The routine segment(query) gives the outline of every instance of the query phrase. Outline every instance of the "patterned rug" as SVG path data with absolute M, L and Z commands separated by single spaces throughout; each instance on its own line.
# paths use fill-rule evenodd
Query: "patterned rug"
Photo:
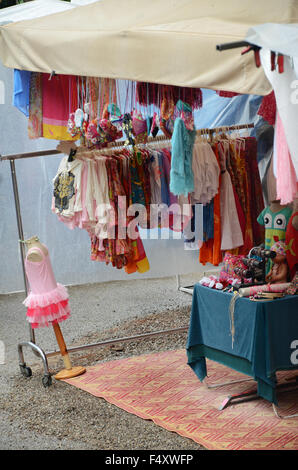
M 145 419 L 151 420 L 157 425 L 191 439 L 210 450 L 298 450 L 298 417 L 289 419 L 280 419 L 275 415 L 271 404 L 262 399 L 230 405 L 221 411 L 218 410 L 226 396 L 257 388 L 254 381 L 230 385 L 208 390 L 197 378 L 187 363 L 185 350 L 176 350 L 122 359 L 98 364 L 88 368 L 84 375 L 64 381 L 96 396 L 100 397 L 126 411 Z M 248 377 L 212 361 L 208 361 L 208 380 L 213 383 L 221 383 Z M 297 390 L 279 394 L 279 414 L 283 416 L 298 413 L 298 394 Z M 278 382 L 286 380 L 294 373 L 278 373 Z

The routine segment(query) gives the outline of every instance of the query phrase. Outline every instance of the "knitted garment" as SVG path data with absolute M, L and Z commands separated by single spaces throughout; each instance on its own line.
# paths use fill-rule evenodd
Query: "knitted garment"
M 263 97 L 262 101 L 257 114 L 263 117 L 263 119 L 267 121 L 270 125 L 275 125 L 276 115 L 276 103 L 274 91 L 271 92 L 271 93 Z
M 172 141 L 172 153 L 170 177 L 170 191 L 175 195 L 185 195 L 185 196 L 194 191 L 194 179 L 192 167 L 192 163 L 193 147 L 196 135 L 196 130 L 191 131 L 187 129 L 182 118 L 177 118 L 175 121 L 173 133 L 171 143 Z

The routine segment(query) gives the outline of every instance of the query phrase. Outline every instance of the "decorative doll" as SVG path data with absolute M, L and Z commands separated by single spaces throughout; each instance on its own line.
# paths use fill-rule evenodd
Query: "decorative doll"
M 273 260 L 273 264 L 269 272 L 266 277 L 266 282 L 270 284 L 283 283 L 287 283 L 288 281 L 289 270 L 288 268 L 286 252 L 286 246 L 284 242 L 280 241 L 271 246 L 271 251 L 276 252 L 276 256 Z

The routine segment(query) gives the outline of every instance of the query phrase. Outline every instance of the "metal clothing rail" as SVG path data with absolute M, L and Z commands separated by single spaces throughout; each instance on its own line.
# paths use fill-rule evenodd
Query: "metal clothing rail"
M 9 161 L 11 173 L 18 230 L 22 269 L 25 292 L 26 297 L 28 294 L 28 283 L 25 270 L 25 247 L 23 241 L 24 237 L 20 203 L 16 171 L 15 164 L 15 160 L 29 158 L 41 157 L 53 155 L 59 155 L 63 154 L 58 149 L 33 152 L 22 153 L 0 156 L 0 161 Z M 48 387 L 52 383 L 50 371 L 48 365 L 48 358 L 60 354 L 60 351 L 55 350 L 45 353 L 43 349 L 36 344 L 35 332 L 29 324 L 29 329 L 30 341 L 19 343 L 18 348 L 19 366 L 22 374 L 27 377 L 32 376 L 32 372 L 24 360 L 23 347 L 30 347 L 34 354 L 42 359 L 44 370 L 44 376 L 42 380 L 43 386 Z M 129 337 L 117 338 L 92 344 L 84 345 L 68 349 L 68 352 L 76 352 L 87 349 L 145 338 L 158 336 L 171 333 L 183 332 L 188 330 L 188 326 L 176 328 L 141 334 Z M 246 124 L 244 125 L 226 126 L 210 129 L 197 129 L 197 135 L 209 134 L 211 140 L 214 133 L 218 132 L 250 128 L 254 127 L 254 124 Z M 148 138 L 148 143 L 170 140 L 165 136 L 156 136 L 155 138 L 151 137 Z M 108 148 L 124 146 L 122 141 L 108 144 Z M 177 286 L 178 290 L 184 290 L 179 286 L 179 282 Z M 179 281 L 178 274 L 177 281 Z

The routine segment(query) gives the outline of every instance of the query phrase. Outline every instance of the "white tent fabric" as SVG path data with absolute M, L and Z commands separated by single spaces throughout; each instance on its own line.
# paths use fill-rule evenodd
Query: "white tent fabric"
M 298 23 L 290 24 L 268 23 L 255 26 L 248 30 L 245 40 L 260 47 L 293 57 L 298 57 Z
M 0 10 L 0 25 L 37 18 L 38 18 L 55 13 L 62 12 L 66 10 L 70 10 L 76 7 L 76 4 L 72 4 L 61 0 L 32 0 L 32 1 L 20 4 L 5 8 Z
M 298 181 L 298 135 L 297 131 L 298 115 L 298 57 L 292 64 L 290 56 L 284 57 L 284 67 L 285 69 L 283 73 L 278 73 L 278 71 L 271 71 L 270 51 L 262 48 L 261 55 L 261 59 L 262 65 L 267 76 L 271 83 L 275 93 L 277 108 L 284 127 L 286 137 L 296 174 L 297 179 Z
M 71 3 L 78 6 L 80 5 L 82 6 L 90 3 L 94 3 L 98 1 L 102 1 L 100 0 L 71 0 Z
M 289 23 L 298 22 L 298 4 L 290 0 L 275 0 L 273 9 L 271 0 L 240 2 L 236 0 L 162 0 L 102 0 L 67 12 L 2 27 L 0 41 L 0 55 L 5 65 L 9 67 L 49 73 L 53 71 L 64 74 L 96 76 L 144 81 L 182 86 L 218 89 L 242 93 L 264 95 L 271 91 L 271 87 L 262 69 L 255 67 L 253 54 L 240 55 L 239 49 L 228 50 L 224 54 L 216 50 L 216 44 L 243 40 L 249 28 L 267 21 Z
M 278 24 L 265 24 L 253 27 L 249 30 L 245 39 L 249 42 L 262 48 L 260 53 L 262 66 L 267 77 L 271 84 L 275 94 L 278 112 L 282 121 L 296 176 L 298 182 L 298 135 L 297 131 L 298 113 L 298 24 Z M 270 55 L 271 51 L 284 54 L 284 72 L 280 73 L 276 70 L 271 71 L 271 60 Z M 275 170 L 275 177 L 277 175 Z

